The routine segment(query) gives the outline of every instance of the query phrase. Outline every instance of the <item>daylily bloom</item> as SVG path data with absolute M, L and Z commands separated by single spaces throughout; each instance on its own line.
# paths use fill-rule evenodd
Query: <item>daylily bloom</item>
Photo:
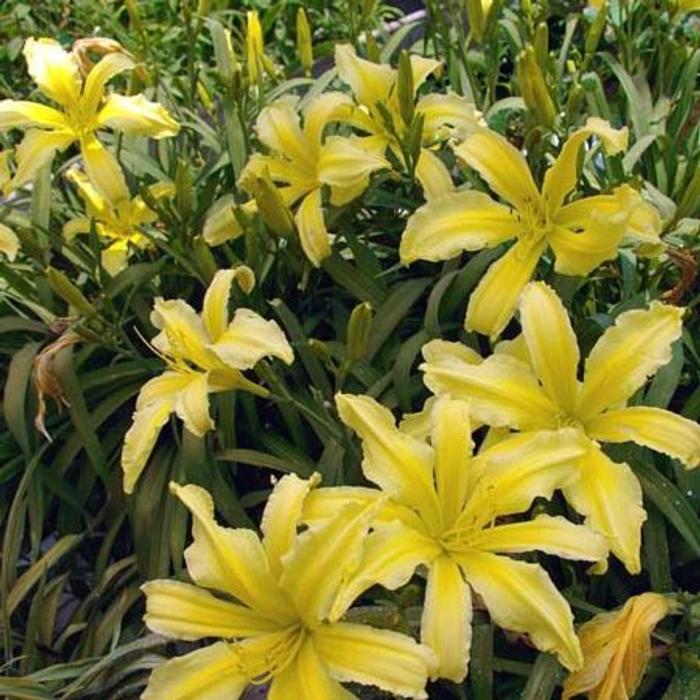
M 125 52 L 110 52 L 93 66 L 85 78 L 81 76 L 79 63 L 74 55 L 66 51 L 54 40 L 28 38 L 23 51 L 31 77 L 45 96 L 58 105 L 58 109 L 43 104 L 8 99 L 0 101 L 0 130 L 17 128 L 27 131 L 17 150 L 17 167 L 12 186 L 19 187 L 33 180 L 39 170 L 53 159 L 56 151 L 63 151 L 75 142 L 79 143 L 86 169 L 92 181 L 105 196 L 118 200 L 118 191 L 126 188 L 123 174 L 115 158 L 99 141 L 99 130 L 111 129 L 131 135 L 149 136 L 157 139 L 175 135 L 180 128 L 162 105 L 147 100 L 143 95 L 105 94 L 106 83 L 116 75 L 135 66 L 134 60 Z
M 19 249 L 19 239 L 12 229 L 0 221 L 0 250 L 10 261 L 14 260 Z M 9 166 L 10 151 L 0 151 L 0 193 L 7 194 L 10 190 L 10 184 L 11 178 Z
M 183 300 L 156 299 L 151 317 L 152 324 L 161 331 L 152 341 L 153 348 L 167 364 L 167 369 L 163 374 L 148 381 L 142 388 L 137 399 L 132 425 L 125 436 L 121 462 L 124 475 L 124 491 L 130 493 L 144 468 L 161 430 L 173 411 L 180 418 L 189 432 L 200 437 L 215 427 L 209 413 L 209 393 L 240 389 L 264 396 L 268 391 L 243 376 L 242 371 L 253 368 L 262 357 L 277 357 L 290 365 L 294 360 L 293 350 L 276 321 L 266 320 L 250 309 L 238 307 L 230 323 L 228 307 L 231 286 L 235 280 L 245 292 L 250 292 L 255 282 L 253 272 L 244 265 L 216 273 L 205 295 L 201 314 L 197 314 L 193 308 Z
M 350 605 L 338 607 L 336 600 L 343 581 L 358 565 L 375 506 L 351 503 L 326 522 L 297 534 L 304 499 L 319 477 L 303 480 L 291 474 L 281 479 L 270 496 L 262 520 L 263 541 L 252 530 L 224 528 L 214 520 L 214 504 L 209 494 L 201 487 L 171 485 L 171 489 L 193 514 L 193 544 L 184 552 L 188 570 L 195 585 L 169 580 L 148 581 L 142 588 L 147 597 L 146 625 L 154 632 L 178 639 L 191 640 L 212 637 L 222 640 L 156 667 L 142 698 L 146 700 L 193 700 L 197 698 L 237 700 L 248 685 L 270 682 L 268 700 L 348 700 L 357 697 L 342 686 L 341 681 L 372 685 L 401 696 L 426 699 L 425 685 L 435 663 L 432 652 L 409 637 L 393 631 L 339 621 Z M 237 602 L 212 595 L 207 589 L 216 589 Z
M 398 71 L 386 64 L 379 64 L 358 57 L 353 46 L 345 44 L 336 46 L 335 59 L 340 79 L 350 86 L 359 106 L 353 113 L 352 124 L 379 139 L 385 148 L 390 147 L 396 158 L 404 162 L 397 136 L 404 138 L 410 125 L 405 123 L 400 110 L 397 85 Z M 439 157 L 432 152 L 429 147 L 448 138 L 463 139 L 478 128 L 481 117 L 470 100 L 454 93 L 442 94 L 433 93 L 417 99 L 414 113 L 423 117 L 422 147 L 416 167 L 416 175 L 428 199 L 453 189 L 452 180 L 448 171 Z M 412 54 L 410 58 L 413 80 L 414 95 L 425 80 L 442 65 L 439 61 Z M 387 125 L 377 104 L 382 104 L 391 117 L 394 134 Z
M 330 200 L 333 205 L 341 206 L 357 198 L 368 186 L 370 173 L 389 166 L 381 154 L 382 148 L 374 140 L 355 137 L 324 136 L 324 129 L 330 122 L 347 120 L 352 112 L 353 106 L 349 97 L 336 91 L 319 96 L 310 102 L 304 113 L 304 127 L 300 126 L 298 113 L 291 102 L 284 99 L 276 101 L 262 110 L 257 120 L 257 133 L 260 140 L 270 151 L 270 155 L 254 154 L 245 167 L 240 177 L 240 185 L 251 194 L 255 191 L 255 179 L 267 174 L 276 184 L 285 183 L 278 188 L 284 204 L 291 206 L 301 199 L 294 218 L 304 253 L 316 267 L 331 253 L 331 240 L 324 221 L 322 199 L 322 189 L 324 185 L 330 186 Z M 240 227 L 236 221 L 231 207 L 221 204 L 211 213 L 218 215 L 216 227 L 210 226 L 208 238 L 223 242 L 222 231 L 228 229 L 232 237 L 239 235 Z
M 562 699 L 566 700 L 580 694 L 586 694 L 592 700 L 629 700 L 638 688 L 651 657 L 651 634 L 655 626 L 666 616 L 674 612 L 675 606 L 670 599 L 657 593 L 648 592 L 628 599 L 621 610 L 599 614 L 581 626 L 579 636 L 584 656 L 584 665 L 580 670 L 570 675 L 565 681 Z
M 129 191 L 125 189 L 120 194 L 120 198 L 115 202 L 103 196 L 84 173 L 76 168 L 71 168 L 66 176 L 75 186 L 86 207 L 86 215 L 76 216 L 64 225 L 63 234 L 69 240 L 80 234 L 85 234 L 90 232 L 93 221 L 98 235 L 110 241 L 110 245 L 102 251 L 102 266 L 113 276 L 125 268 L 130 254 L 135 250 L 152 247 L 151 241 L 141 230 L 142 226 L 155 222 L 158 215 L 148 207 L 140 195 L 131 198 Z M 149 187 L 151 195 L 156 199 L 162 199 L 174 196 L 175 189 L 171 183 L 161 182 Z
M 467 403 L 447 398 L 435 400 L 430 413 L 430 443 L 398 428 L 390 411 L 369 396 L 337 395 L 336 402 L 341 419 L 363 439 L 363 475 L 381 489 L 341 487 L 322 489 L 310 495 L 303 518 L 312 523 L 333 515 L 344 503 L 379 503 L 374 532 L 368 536 L 364 557 L 356 575 L 350 579 L 339 600 L 353 599 L 376 582 L 392 589 L 405 584 L 420 563 L 428 568 L 427 588 L 421 625 L 421 638 L 439 657 L 438 675 L 459 682 L 467 673 L 471 632 L 472 590 L 481 596 L 496 625 L 528 634 L 537 648 L 555 652 L 568 669 L 580 668 L 582 657 L 569 606 L 540 565 L 501 556 L 538 550 L 568 558 L 598 562 L 609 553 L 604 538 L 559 516 L 541 515 L 531 521 L 511 522 L 511 516 L 526 511 L 536 496 L 550 497 L 553 491 L 576 477 L 575 461 L 585 452 L 581 437 L 573 430 L 518 436 L 505 440 L 474 457 Z
M 419 260 L 439 261 L 452 258 L 463 252 L 493 247 L 515 238 L 515 244 L 490 267 L 470 297 L 465 321 L 466 329 L 496 337 L 511 319 L 522 289 L 532 277 L 538 261 L 549 246 L 554 251 L 556 272 L 567 275 L 586 275 L 603 262 L 615 257 L 633 212 L 639 217 L 654 217 L 653 209 L 629 186 L 619 187 L 611 193 L 587 197 L 564 203 L 577 183 L 579 152 L 590 136 L 599 137 L 608 153 L 618 153 L 627 147 L 627 129 L 613 130 L 607 122 L 591 117 L 585 126 L 572 134 L 545 175 L 541 191 L 537 188 L 524 156 L 502 136 L 486 129 L 479 131 L 454 148 L 456 154 L 479 173 L 492 189 L 506 203 L 499 203 L 483 192 L 468 190 L 447 193 L 428 202 L 410 218 L 401 240 L 400 256 L 404 265 Z
M 521 334 L 517 340 L 501 343 L 494 354 L 483 361 L 479 355 L 458 343 L 434 341 L 423 347 L 425 383 L 433 393 L 467 399 L 474 417 L 489 425 L 520 431 L 548 431 L 563 426 L 574 426 L 588 440 L 589 450 L 578 462 L 580 478 L 563 488 L 563 493 L 574 508 L 586 516 L 586 524 L 607 536 L 611 549 L 633 574 L 640 571 L 641 526 L 646 517 L 640 484 L 627 464 L 614 462 L 599 448 L 598 443 L 633 442 L 676 458 L 692 469 L 700 464 L 700 425 L 662 408 L 625 405 L 656 371 L 671 360 L 671 345 L 681 337 L 683 309 L 655 302 L 647 309 L 635 309 L 620 314 L 613 325 L 604 332 L 588 356 L 582 383 L 578 381 L 579 349 L 568 315 L 556 293 L 544 283 L 530 283 L 524 290 L 520 304 Z

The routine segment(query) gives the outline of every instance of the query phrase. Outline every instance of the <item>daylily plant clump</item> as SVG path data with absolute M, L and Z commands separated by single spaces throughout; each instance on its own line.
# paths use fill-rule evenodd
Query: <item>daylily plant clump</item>
M 405 27 L 391 38 L 376 3 L 348 3 L 347 38 L 323 42 L 318 10 L 295 5 L 293 43 L 287 7 L 231 13 L 206 2 L 182 8 L 182 55 L 165 68 L 139 3 L 125 2 L 126 39 L 28 37 L 20 54 L 37 91 L 0 98 L 0 264 L 3 341 L 7 348 L 0 500 L 4 537 L 0 575 L 8 697 L 141 697 L 147 700 L 235 700 L 256 691 L 273 700 L 473 697 L 616 700 L 688 697 L 699 659 L 697 579 L 699 550 L 700 344 L 696 344 L 699 135 L 693 85 L 700 54 L 689 46 L 695 5 L 669 2 L 656 14 L 637 3 L 593 3 L 564 17 L 542 3 L 476 2 L 455 10 L 449 2 L 432 5 L 419 41 Z M 662 89 L 647 84 L 645 43 Z M 626 102 L 611 101 L 615 79 L 624 87 Z

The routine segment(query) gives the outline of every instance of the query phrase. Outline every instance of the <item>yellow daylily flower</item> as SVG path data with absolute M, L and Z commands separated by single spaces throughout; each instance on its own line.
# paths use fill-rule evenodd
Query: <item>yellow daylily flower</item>
M 90 232 L 93 221 L 98 235 L 110 241 L 110 245 L 102 251 L 102 265 L 113 277 L 126 267 L 129 256 L 133 251 L 152 247 L 152 243 L 141 230 L 142 226 L 158 221 L 156 213 L 149 208 L 140 195 L 131 198 L 129 191 L 125 189 L 120 193 L 120 198 L 114 201 L 103 196 L 84 173 L 76 168 L 71 168 L 66 176 L 76 188 L 86 207 L 86 215 L 79 216 L 70 220 L 64 225 L 63 234 L 69 240 L 80 234 L 85 234 Z M 176 188 L 170 183 L 162 182 L 151 186 L 150 192 L 155 199 L 165 199 L 173 196 Z
M 354 137 L 324 136 L 324 129 L 330 122 L 348 119 L 353 108 L 349 97 L 335 91 L 317 96 L 304 111 L 304 126 L 300 126 L 299 115 L 291 102 L 283 99 L 270 104 L 262 110 L 257 120 L 258 139 L 270 150 L 270 155 L 254 154 L 240 175 L 240 186 L 251 194 L 255 191 L 257 177 L 268 176 L 279 186 L 279 192 L 285 205 L 290 207 L 300 200 L 294 219 L 304 252 L 313 265 L 317 266 L 331 253 L 331 240 L 324 221 L 322 201 L 322 189 L 324 185 L 330 187 L 330 200 L 333 205 L 340 206 L 348 203 L 359 196 L 368 186 L 370 174 L 389 165 L 381 154 L 382 149 L 374 140 Z M 231 222 L 235 218 L 231 207 L 216 210 L 223 217 L 217 231 L 225 230 L 224 221 L 233 235 L 240 229 Z
M 355 126 L 378 138 L 385 148 L 390 147 L 396 158 L 403 163 L 403 158 L 397 137 L 404 138 L 410 125 L 404 122 L 399 105 L 397 82 L 399 72 L 386 64 L 379 64 L 358 57 L 352 44 L 341 44 L 335 48 L 335 60 L 340 79 L 349 85 L 359 106 L 354 112 L 352 121 Z M 453 190 L 452 180 L 448 170 L 440 159 L 429 147 L 448 138 L 463 139 L 479 127 L 480 115 L 475 109 L 474 104 L 465 97 L 450 93 L 444 95 L 432 93 L 416 100 L 415 114 L 423 117 L 422 147 L 416 168 L 416 175 L 428 199 Z M 428 77 L 442 66 L 439 61 L 412 54 L 410 58 L 412 71 L 414 94 Z M 377 104 L 382 105 L 390 114 L 394 132 L 388 128 Z
M 253 368 L 262 357 L 276 357 L 290 365 L 294 360 L 293 350 L 276 321 L 266 320 L 250 309 L 238 307 L 229 323 L 229 300 L 231 286 L 235 280 L 245 292 L 249 292 L 256 282 L 253 273 L 247 266 L 218 270 L 206 292 L 201 314 L 197 314 L 193 308 L 183 300 L 156 299 L 150 321 L 161 331 L 152 341 L 153 348 L 168 365 L 163 374 L 148 381 L 142 388 L 138 396 L 132 424 L 125 436 L 121 464 L 124 475 L 124 491 L 131 494 L 161 431 L 173 411 L 180 418 L 189 432 L 200 437 L 215 427 L 209 412 L 208 394 L 236 389 L 245 390 L 263 396 L 268 392 L 243 376 L 242 371 Z
M 578 344 L 567 313 L 556 293 L 544 283 L 529 283 L 520 300 L 521 337 L 496 347 L 497 352 L 483 361 L 464 352 L 462 344 L 435 340 L 423 347 L 425 383 L 435 395 L 446 394 L 468 400 L 474 417 L 488 425 L 522 431 L 547 431 L 570 425 L 586 436 L 590 449 L 578 463 L 580 478 L 562 490 L 573 507 L 586 516 L 586 524 L 607 536 L 611 550 L 633 574 L 640 571 L 641 525 L 646 518 L 640 484 L 627 464 L 613 462 L 597 444 L 633 442 L 676 458 L 692 469 L 700 464 L 700 425 L 662 408 L 625 405 L 656 371 L 671 360 L 671 345 L 681 337 L 683 309 L 655 302 L 647 309 L 636 309 L 619 314 L 614 324 L 603 333 L 588 356 L 582 383 L 577 378 L 580 359 Z
M 627 129 L 613 130 L 607 122 L 591 117 L 585 126 L 572 134 L 545 175 L 541 192 L 536 186 L 524 156 L 502 136 L 483 128 L 454 148 L 456 154 L 478 172 L 505 204 L 496 201 L 484 193 L 472 190 L 449 192 L 429 201 L 412 215 L 403 234 L 400 246 L 400 258 L 405 265 L 417 260 L 449 260 L 464 251 L 473 251 L 496 246 L 513 238 L 516 242 L 486 273 L 470 298 L 465 321 L 466 328 L 494 337 L 502 331 L 513 315 L 520 293 L 532 276 L 538 261 L 548 246 L 554 251 L 556 272 L 568 275 L 586 275 L 604 261 L 615 257 L 635 207 L 649 213 L 650 208 L 636 191 L 625 184 L 610 193 L 564 202 L 577 183 L 579 152 L 589 137 L 597 136 L 608 153 L 618 153 L 627 147 Z
M 676 606 L 672 600 L 657 593 L 648 592 L 629 598 L 621 610 L 596 615 L 578 630 L 584 657 L 584 665 L 580 670 L 572 674 L 565 680 L 562 698 L 566 700 L 580 694 L 585 694 L 592 700 L 630 700 L 641 682 L 651 657 L 651 634 L 655 626 L 666 616 L 673 613 Z
M 403 697 L 426 698 L 425 685 L 434 665 L 433 652 L 402 633 L 339 621 L 350 605 L 337 607 L 337 594 L 344 580 L 358 566 L 375 505 L 349 504 L 324 523 L 296 534 L 305 498 L 318 481 L 317 474 L 306 481 L 289 474 L 279 481 L 268 501 L 262 520 L 262 540 L 252 530 L 224 528 L 214 520 L 214 503 L 202 487 L 171 484 L 171 488 L 193 515 L 193 544 L 184 552 L 188 570 L 195 585 L 171 580 L 154 580 L 141 587 L 147 597 L 146 625 L 155 633 L 189 641 L 213 636 L 222 640 L 165 663 L 153 670 L 143 700 L 238 699 L 248 685 L 270 682 L 269 700 L 348 700 L 357 697 L 341 685 L 344 681 L 374 686 Z M 237 602 L 212 595 L 207 589 L 216 589 Z
M 17 150 L 17 167 L 12 187 L 19 187 L 33 180 L 39 170 L 53 159 L 56 152 L 66 150 L 74 141 L 79 143 L 86 169 L 92 181 L 104 195 L 114 199 L 126 187 L 123 174 L 115 158 L 101 143 L 97 136 L 100 130 L 111 129 L 132 135 L 150 136 L 157 139 L 175 135 L 180 127 L 162 105 L 148 100 L 142 94 L 130 96 L 106 93 L 106 83 L 116 75 L 134 67 L 135 61 L 124 51 L 107 53 L 83 78 L 76 55 L 65 51 L 55 40 L 28 38 L 23 49 L 29 73 L 39 89 L 47 98 L 57 104 L 58 108 L 28 101 L 0 100 L 0 131 L 15 128 L 25 130 L 25 135 Z
M 512 522 L 512 515 L 526 511 L 537 496 L 547 497 L 576 477 L 575 462 L 586 450 L 581 437 L 572 429 L 513 437 L 473 456 L 468 403 L 442 396 L 431 405 L 429 439 L 413 436 L 422 432 L 397 428 L 391 412 L 370 397 L 338 394 L 336 402 L 341 419 L 362 438 L 364 457 L 362 467 L 365 477 L 381 489 L 340 487 L 319 490 L 309 496 L 303 517 L 312 524 L 331 516 L 345 503 L 369 503 L 380 500 L 374 531 L 367 538 L 365 555 L 356 575 L 349 580 L 339 600 L 354 599 L 376 582 L 392 589 L 405 584 L 419 565 L 427 566 L 428 576 L 420 638 L 438 654 L 438 675 L 459 683 L 467 673 L 471 632 L 472 590 L 481 596 L 496 625 L 528 634 L 539 649 L 556 652 L 564 666 L 573 670 L 581 666 L 582 657 L 569 606 L 540 565 L 501 556 L 538 550 L 572 559 L 598 561 L 607 558 L 608 549 L 604 538 L 559 516 L 542 515 L 531 521 Z

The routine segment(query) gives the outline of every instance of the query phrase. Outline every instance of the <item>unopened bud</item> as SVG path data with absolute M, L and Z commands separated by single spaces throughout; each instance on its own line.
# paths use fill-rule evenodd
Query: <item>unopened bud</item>
M 291 212 L 283 200 L 279 191 L 271 180 L 268 175 L 256 177 L 253 193 L 260 215 L 267 226 L 276 234 L 283 237 L 289 237 L 293 235 L 295 228 Z
M 586 36 L 585 41 L 585 56 L 592 56 L 596 51 L 607 22 L 607 0 L 604 0 L 601 4 Z
M 371 335 L 372 315 L 372 308 L 369 302 L 357 304 L 351 313 L 347 330 L 347 359 L 352 362 L 360 361 L 366 354 L 368 350 Z
M 240 68 L 232 42 L 230 30 L 226 29 L 220 22 L 211 20 L 209 23 L 216 62 L 219 73 L 222 79 L 225 83 L 231 85 Z
M 379 63 L 381 59 L 381 52 L 378 44 L 372 32 L 368 32 L 366 36 L 366 51 L 367 59 L 372 62 Z
M 130 23 L 133 29 L 135 29 L 139 34 L 143 32 L 143 26 L 141 21 L 140 12 L 136 0 L 125 0 L 125 4 Z
M 87 316 L 92 315 L 96 313 L 96 309 L 77 287 L 71 282 L 65 274 L 52 267 L 48 267 L 47 272 L 47 278 L 51 289 L 71 307 L 81 314 Z
M 201 18 L 205 18 L 211 10 L 211 0 L 199 0 L 197 8 L 197 16 Z
M 406 126 L 409 126 L 413 122 L 414 108 L 414 91 L 413 72 L 409 55 L 407 51 L 403 50 L 400 55 L 399 62 L 397 84 L 398 99 L 400 114 Z
M 685 191 L 678 206 L 676 215 L 678 219 L 689 217 L 696 217 L 700 215 L 700 168 L 696 167 L 694 174 Z
M 533 46 L 527 46 L 520 54 L 518 58 L 518 68 L 517 73 L 520 90 L 527 107 L 539 124 L 549 127 L 553 124 L 556 114 L 556 110 L 541 70 L 536 60 Z
M 480 43 L 483 41 L 485 30 L 485 18 L 483 9 L 482 0 L 466 0 L 466 11 L 470 29 L 475 39 Z
M 252 85 L 258 85 L 261 79 L 261 72 L 263 64 L 263 53 L 264 49 L 262 29 L 257 12 L 250 10 L 247 14 L 246 43 L 246 52 L 248 77 L 249 81 Z
M 311 31 L 306 13 L 302 6 L 298 8 L 296 19 L 297 43 L 298 56 L 301 65 L 307 75 L 311 73 L 313 62 L 313 51 Z
M 177 163 L 175 178 L 175 201 L 177 208 L 183 219 L 187 219 L 192 211 L 192 186 L 189 165 L 184 159 L 180 158 Z
M 545 22 L 539 23 L 535 32 L 534 43 L 534 51 L 536 60 L 541 72 L 546 73 L 549 61 L 549 40 L 548 27 Z
M 324 363 L 331 364 L 333 359 L 333 355 L 329 347 L 325 342 L 312 338 L 308 340 L 308 346 Z

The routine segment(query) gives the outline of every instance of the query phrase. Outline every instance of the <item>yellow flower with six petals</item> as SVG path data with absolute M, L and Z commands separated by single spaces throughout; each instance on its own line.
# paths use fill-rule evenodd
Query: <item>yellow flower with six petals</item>
M 89 233 L 94 222 L 96 232 L 101 237 L 111 242 L 109 246 L 103 250 L 101 259 L 103 267 L 113 276 L 125 268 L 130 254 L 135 249 L 144 249 L 152 246 L 151 240 L 140 230 L 142 226 L 157 221 L 157 215 L 146 204 L 140 195 L 131 198 L 128 190 L 121 191 L 119 200 L 113 201 L 102 195 L 85 174 L 76 168 L 71 168 L 66 176 L 74 185 L 85 204 L 87 214 L 72 218 L 64 225 L 63 232 L 65 238 L 71 241 L 76 235 Z M 149 187 L 151 195 L 156 199 L 162 199 L 174 196 L 175 189 L 171 183 L 161 182 Z
M 194 542 L 185 552 L 188 571 L 196 585 L 170 580 L 151 581 L 142 586 L 147 598 L 146 625 L 156 633 L 190 641 L 212 636 L 222 640 L 155 668 L 142 699 L 147 700 L 189 700 L 194 697 L 238 699 L 248 685 L 270 682 L 268 700 L 349 700 L 356 697 L 339 683 L 350 682 L 372 685 L 401 696 L 426 699 L 425 685 L 434 665 L 433 652 L 403 634 L 339 620 L 347 610 L 336 605 L 339 589 L 361 560 L 363 547 L 375 506 L 350 504 L 326 522 L 296 534 L 305 497 L 318 480 L 316 476 L 306 481 L 290 474 L 279 481 L 269 499 L 262 520 L 263 541 L 252 530 L 224 528 L 215 522 L 213 500 L 201 487 L 171 485 L 171 489 L 192 513 Z M 215 589 L 233 598 L 236 602 L 216 596 L 204 589 Z
M 0 101 L 0 130 L 23 129 L 26 133 L 16 152 L 17 166 L 12 187 L 19 187 L 33 180 L 39 170 L 52 160 L 56 151 L 63 151 L 75 142 L 79 143 L 86 169 L 92 181 L 104 195 L 116 200 L 120 191 L 126 188 L 123 174 L 115 158 L 101 143 L 97 136 L 99 130 L 112 129 L 127 134 L 161 138 L 175 135 L 180 128 L 162 105 L 147 100 L 142 94 L 131 96 L 105 93 L 106 83 L 116 75 L 134 67 L 135 61 L 124 51 L 108 53 L 92 67 L 85 77 L 81 77 L 80 64 L 74 55 L 65 51 L 55 40 L 28 38 L 23 49 L 29 73 L 41 92 L 58 105 L 59 109 L 38 103 L 8 99 Z
M 161 331 L 152 341 L 153 347 L 167 364 L 168 368 L 163 374 L 148 381 L 139 393 L 131 427 L 125 435 L 121 463 L 124 474 L 124 490 L 130 494 L 146 464 L 161 429 L 174 411 L 190 433 L 200 437 L 215 427 L 209 412 L 209 393 L 238 389 L 266 396 L 268 391 L 243 376 L 242 371 L 253 368 L 261 358 L 268 356 L 279 358 L 289 365 L 294 361 L 293 351 L 283 332 L 275 321 L 266 320 L 250 309 L 238 307 L 230 323 L 228 306 L 231 286 L 235 280 L 248 293 L 255 283 L 252 271 L 243 265 L 233 269 L 221 270 L 216 273 L 204 297 L 202 313 L 198 314 L 186 301 L 156 299 L 150 321 Z
M 417 566 L 424 564 L 429 569 L 421 627 L 421 640 L 435 651 L 439 659 L 438 675 L 459 682 L 467 673 L 471 635 L 472 589 L 481 596 L 496 625 L 528 634 L 539 649 L 556 652 L 567 669 L 579 668 L 582 658 L 570 608 L 541 566 L 501 556 L 539 550 L 567 558 L 595 561 L 607 558 L 608 550 L 604 538 L 561 517 L 540 516 L 531 521 L 502 522 L 498 519 L 526 511 L 537 496 L 547 496 L 576 477 L 575 462 L 585 451 L 581 437 L 572 429 L 512 437 L 472 457 L 471 425 L 466 402 L 440 397 L 430 408 L 430 442 L 397 427 L 390 411 L 368 396 L 340 395 L 335 398 L 341 419 L 361 437 L 363 444 L 363 473 L 381 489 L 341 487 L 320 489 L 309 495 L 303 519 L 312 523 L 325 520 L 347 504 L 380 502 L 373 533 L 368 536 L 363 561 L 338 600 L 342 607 L 346 597 L 352 600 L 376 582 L 393 589 L 407 583 Z
M 630 186 L 621 186 L 611 193 L 582 198 L 565 204 L 567 197 L 577 185 L 579 152 L 589 136 L 598 136 L 608 153 L 618 153 L 627 147 L 627 129 L 615 130 L 599 118 L 590 118 L 585 126 L 572 134 L 563 146 L 560 154 L 545 174 L 541 191 L 537 187 L 523 155 L 500 134 L 484 129 L 470 136 L 454 148 L 456 154 L 479 173 L 492 189 L 505 203 L 499 203 L 483 192 L 468 190 L 447 193 L 428 202 L 409 219 L 400 244 L 400 258 L 405 265 L 417 260 L 447 260 L 467 251 L 493 247 L 514 238 L 516 242 L 484 275 L 469 299 L 465 323 L 467 329 L 495 337 L 501 332 L 511 318 L 523 287 L 532 277 L 538 261 L 549 245 L 555 254 L 554 271 L 568 275 L 586 275 L 604 261 L 614 258 L 625 234 L 635 235 L 628 221 L 634 210 L 639 225 L 658 220 L 658 215 Z
M 425 383 L 434 394 L 461 398 L 468 402 L 473 416 L 487 425 L 527 432 L 548 431 L 564 426 L 575 427 L 588 440 L 589 450 L 579 462 L 580 478 L 563 488 L 564 495 L 575 509 L 586 516 L 587 525 L 608 537 L 611 550 L 633 574 L 640 571 L 641 525 L 645 519 L 640 484 L 628 464 L 613 462 L 597 444 L 633 442 L 681 460 L 689 469 L 700 465 L 700 425 L 668 410 L 646 406 L 626 406 L 627 401 L 646 383 L 647 379 L 671 359 L 671 345 L 681 337 L 683 309 L 653 301 L 649 309 L 635 309 L 620 314 L 613 325 L 604 332 L 587 357 L 582 383 L 578 380 L 579 348 L 568 315 L 556 293 L 544 283 L 529 283 L 520 300 L 521 336 L 515 341 L 506 341 L 496 346 L 496 352 L 485 360 L 459 343 L 432 341 L 423 347 Z

